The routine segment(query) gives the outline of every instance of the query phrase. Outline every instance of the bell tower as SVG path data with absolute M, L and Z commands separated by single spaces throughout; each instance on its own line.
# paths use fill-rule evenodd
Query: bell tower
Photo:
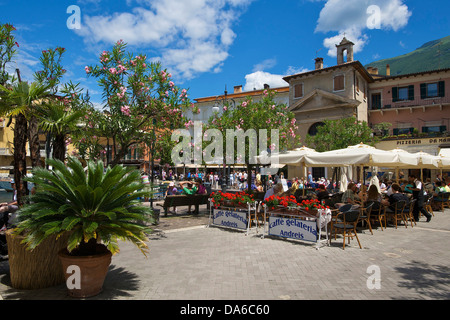
M 344 37 L 340 44 L 336 45 L 337 49 L 337 63 L 338 65 L 342 64 L 346 62 L 352 62 L 353 60 L 353 49 L 354 43 L 350 41 L 344 36 Z M 347 61 L 344 61 L 344 54 L 345 50 L 347 53 Z

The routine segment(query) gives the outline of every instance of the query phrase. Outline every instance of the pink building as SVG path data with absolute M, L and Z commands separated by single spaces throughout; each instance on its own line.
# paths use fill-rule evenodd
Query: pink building
M 372 69 L 368 69 L 375 81 L 369 85 L 369 117 L 368 115 L 369 125 L 373 128 L 378 124 L 385 122 L 392 124 L 389 135 L 399 138 L 427 138 L 447 136 L 450 126 L 450 69 L 437 70 L 396 76 L 382 76 Z M 429 153 L 438 154 L 440 146 L 423 146 L 417 148 L 426 148 Z M 410 150 L 414 151 L 426 151 L 424 150 Z M 446 142 L 446 138 L 440 142 Z
M 450 69 L 445 69 L 426 72 L 395 76 L 378 77 L 374 79 L 374 83 L 370 84 L 369 122 L 373 125 L 383 122 L 388 122 L 392 123 L 392 134 L 396 135 L 404 133 L 409 133 L 408 129 L 415 128 L 424 133 L 433 132 L 441 132 L 445 131 L 449 128 L 450 110 Z

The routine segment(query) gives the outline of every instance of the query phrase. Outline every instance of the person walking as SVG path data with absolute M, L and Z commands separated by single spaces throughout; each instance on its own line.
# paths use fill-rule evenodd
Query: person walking
M 413 187 L 411 188 L 413 197 L 416 201 L 415 206 L 414 204 L 413 214 L 415 221 L 419 221 L 419 212 L 420 212 L 427 218 L 427 222 L 430 222 L 432 217 L 427 211 L 424 207 L 424 188 L 422 182 L 419 180 L 417 178 L 414 174 L 410 174 L 408 177 L 409 182 L 411 183 Z

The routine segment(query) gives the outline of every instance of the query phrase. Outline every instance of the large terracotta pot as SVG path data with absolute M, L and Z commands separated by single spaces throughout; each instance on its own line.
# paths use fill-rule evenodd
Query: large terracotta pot
M 85 298 L 94 296 L 101 293 L 111 260 L 112 256 L 111 252 L 105 250 L 101 253 L 89 256 L 76 256 L 70 255 L 66 249 L 62 249 L 58 254 L 62 264 L 62 268 L 67 282 L 68 280 L 68 295 L 77 298 Z M 72 268 L 75 266 L 79 268 L 79 279 L 76 279 L 76 271 Z M 79 287 L 75 286 L 79 280 Z
M 67 245 L 68 234 L 64 235 L 57 239 L 53 237 L 48 238 L 32 251 L 28 250 L 26 245 L 21 243 L 25 237 L 12 234 L 13 229 L 6 231 L 6 237 L 8 249 L 8 256 L 10 271 L 11 286 L 16 289 L 25 290 L 43 289 L 64 283 L 65 279 L 58 256 L 58 252 Z

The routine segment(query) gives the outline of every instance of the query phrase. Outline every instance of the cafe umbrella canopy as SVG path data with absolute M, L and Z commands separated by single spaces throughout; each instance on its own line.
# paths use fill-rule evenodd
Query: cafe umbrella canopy
M 416 157 L 408 156 L 403 156 L 393 152 L 378 149 L 362 143 L 357 145 L 341 149 L 314 154 L 306 155 L 304 158 L 305 164 L 312 167 L 331 167 L 354 166 L 388 167 L 402 167 L 408 165 L 414 166 L 418 164 L 418 161 Z
M 372 167 L 372 172 L 374 171 L 374 167 L 385 167 L 392 168 L 403 167 L 407 165 L 414 166 L 418 163 L 417 157 L 405 155 L 401 155 L 397 153 L 381 150 L 366 144 L 360 143 L 360 144 L 341 149 L 308 155 L 304 157 L 304 164 L 311 167 L 346 167 L 351 166 L 368 167 Z M 347 189 L 345 185 L 341 190 Z
M 276 163 L 294 166 L 301 166 L 303 165 L 302 161 L 305 156 L 309 154 L 317 154 L 318 152 L 313 149 L 303 146 L 303 147 L 292 150 L 282 152 L 278 153 L 268 154 L 265 152 L 255 158 L 259 163 L 264 164 Z

